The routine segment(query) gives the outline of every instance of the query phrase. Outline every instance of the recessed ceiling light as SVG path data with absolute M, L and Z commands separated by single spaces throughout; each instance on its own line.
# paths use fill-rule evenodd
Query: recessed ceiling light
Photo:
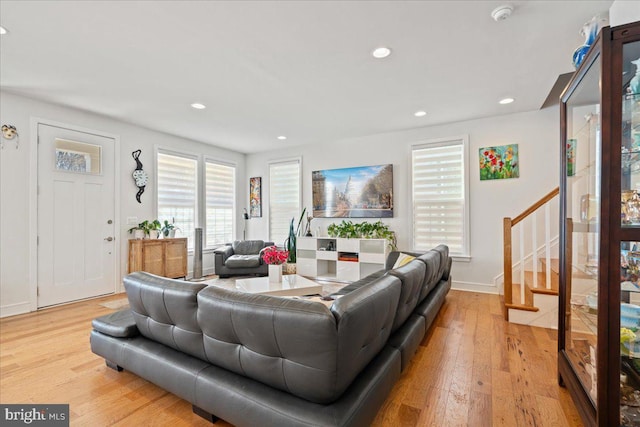
M 197 109 L 204 109 L 207 107 L 203 104 L 199 103 L 192 103 L 191 106 L 192 108 Z
M 0 27 L 0 35 L 8 34 L 6 33 L 8 32 L 7 29 L 1 26 Z
M 425 115 L 428 114 L 424 111 L 416 111 L 414 114 L 414 116 L 419 117 L 427 116 Z
M 390 55 L 391 51 L 389 48 L 385 47 L 379 47 L 372 51 L 373 58 L 374 57 L 380 59 L 388 57 Z
M 287 138 L 286 136 L 280 135 L 282 136 L 278 136 L 277 139 L 280 140 L 286 140 Z
M 512 98 L 505 98 L 501 100 L 500 99 L 499 103 L 504 105 L 507 104 L 513 103 L 515 100 Z

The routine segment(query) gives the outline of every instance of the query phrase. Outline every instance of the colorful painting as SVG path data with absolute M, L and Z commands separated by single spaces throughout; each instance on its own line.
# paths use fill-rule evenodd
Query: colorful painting
M 312 171 L 313 218 L 393 218 L 393 164 L 384 165 Z
M 258 217 L 262 217 L 262 212 L 261 189 L 261 177 L 250 177 L 250 217 L 254 218 Z
M 502 146 L 481 148 L 479 152 L 480 180 L 489 180 L 515 178 L 519 178 L 519 168 L 518 145 L 516 144 Z
M 567 160 L 567 176 L 574 176 L 576 172 L 575 170 L 576 158 L 576 139 L 568 139 L 567 142 L 566 152 Z

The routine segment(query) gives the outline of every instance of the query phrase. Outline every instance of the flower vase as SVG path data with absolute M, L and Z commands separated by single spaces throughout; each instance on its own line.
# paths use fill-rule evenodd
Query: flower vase
M 282 282 L 282 264 L 270 264 L 268 268 L 269 280 L 270 283 L 278 283 Z

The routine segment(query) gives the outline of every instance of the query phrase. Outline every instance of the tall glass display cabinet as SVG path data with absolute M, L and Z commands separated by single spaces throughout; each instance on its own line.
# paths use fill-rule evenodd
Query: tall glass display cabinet
M 640 22 L 617 27 L 604 28 L 561 97 L 561 140 L 560 231 L 560 291 L 558 349 L 558 370 L 560 384 L 567 386 L 586 426 L 640 426 Z

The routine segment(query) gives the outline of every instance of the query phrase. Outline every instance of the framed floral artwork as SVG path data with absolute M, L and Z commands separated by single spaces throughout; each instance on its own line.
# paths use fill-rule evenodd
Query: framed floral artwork
M 250 217 L 254 218 L 258 217 L 262 217 L 262 212 L 261 189 L 261 177 L 250 177 Z
M 509 145 L 480 148 L 479 155 L 480 180 L 506 179 L 519 177 L 519 167 L 518 144 L 513 144 Z

